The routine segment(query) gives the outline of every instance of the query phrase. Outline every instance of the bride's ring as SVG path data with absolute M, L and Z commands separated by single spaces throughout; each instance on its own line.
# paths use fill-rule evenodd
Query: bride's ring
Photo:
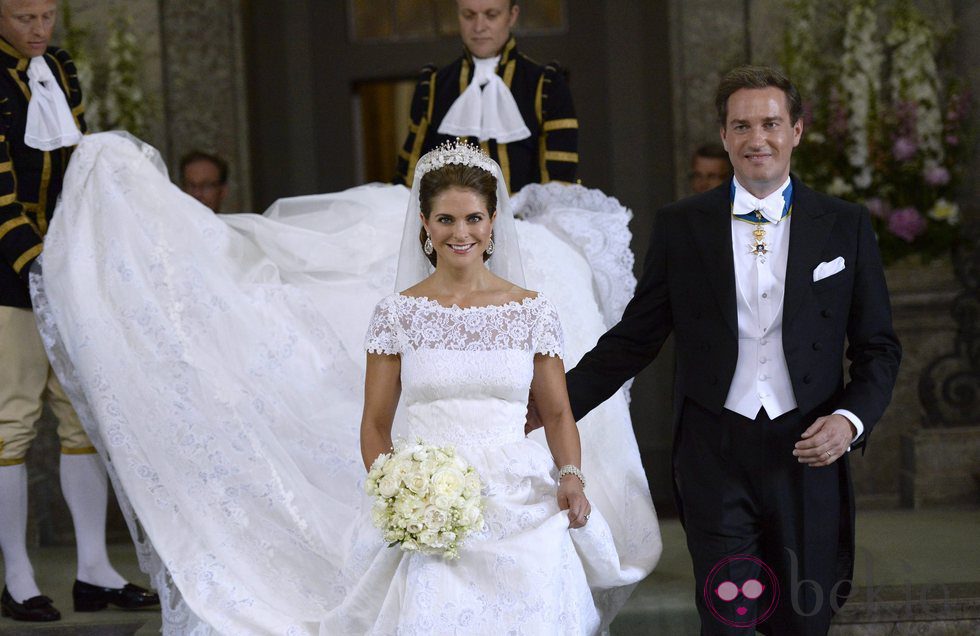
M 584 520 L 587 522 L 589 520 L 590 516 L 590 514 L 586 514 L 585 516 L 584 514 Z

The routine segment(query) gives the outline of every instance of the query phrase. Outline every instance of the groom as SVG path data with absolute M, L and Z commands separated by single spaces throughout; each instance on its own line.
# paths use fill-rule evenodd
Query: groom
M 846 599 L 853 567 L 854 505 L 847 451 L 864 446 L 890 399 L 902 352 L 892 328 L 889 297 L 869 213 L 862 207 L 815 192 L 790 174 L 791 157 L 803 134 L 801 96 L 780 72 L 764 67 L 740 67 L 729 72 L 720 83 L 716 98 L 722 141 L 734 168 L 734 178 L 721 186 L 658 211 L 642 279 L 619 324 L 613 327 L 566 377 L 575 419 L 580 419 L 654 359 L 671 330 L 677 335 L 673 463 L 674 485 L 697 580 L 696 599 L 704 634 L 805 634 L 826 634 L 832 615 Z M 842 371 L 844 355 L 849 360 L 847 381 Z

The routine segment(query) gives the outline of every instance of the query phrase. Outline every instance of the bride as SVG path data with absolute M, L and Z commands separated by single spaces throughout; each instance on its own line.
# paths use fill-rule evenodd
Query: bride
M 435 150 L 421 162 L 411 193 L 402 186 L 367 186 L 329 195 L 281 201 L 262 216 L 216 217 L 168 183 L 155 151 L 125 136 L 86 136 L 73 156 L 59 210 L 47 236 L 41 274 L 32 278 L 35 305 L 52 362 L 107 464 L 150 576 L 164 603 L 165 634 L 416 634 L 465 633 L 592 634 L 606 628 L 635 585 L 653 568 L 660 554 L 659 530 L 628 419 L 625 396 L 620 393 L 575 427 L 568 414 L 562 363 L 574 364 L 619 313 L 631 290 L 622 288 L 624 209 L 597 192 L 561 186 L 524 189 L 514 201 L 527 220 L 516 221 L 496 163 L 464 146 Z M 484 481 L 486 525 L 463 542 L 458 562 L 388 548 L 371 522 L 371 502 L 364 492 L 365 465 L 390 448 L 392 438 L 417 435 L 432 443 L 453 445 Z M 530 384 L 550 424 L 525 440 L 522 429 Z

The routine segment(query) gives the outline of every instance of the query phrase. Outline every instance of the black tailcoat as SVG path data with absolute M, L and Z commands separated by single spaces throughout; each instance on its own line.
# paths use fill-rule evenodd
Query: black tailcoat
M 863 207 L 815 192 L 795 178 L 783 312 L 783 348 L 803 427 L 837 409 L 848 409 L 864 422 L 864 434 L 855 446 L 865 445 L 890 400 L 902 351 L 892 327 L 890 303 L 877 244 L 868 213 Z M 671 331 L 676 335 L 676 366 L 674 420 L 675 446 L 684 403 L 691 400 L 712 413 L 721 414 L 736 366 L 738 354 L 738 323 L 732 238 L 729 183 L 657 211 L 644 274 L 622 318 L 566 376 L 574 416 L 579 420 L 653 360 Z M 839 479 L 814 481 L 806 470 L 801 490 L 804 527 L 799 529 L 803 537 L 821 537 L 821 489 L 839 487 L 841 507 L 837 568 L 838 580 L 850 579 L 853 567 L 854 509 L 847 454 L 834 463 Z M 842 255 L 846 269 L 814 283 L 813 270 L 822 262 L 830 262 Z M 847 355 L 849 378 L 845 381 L 843 360 Z

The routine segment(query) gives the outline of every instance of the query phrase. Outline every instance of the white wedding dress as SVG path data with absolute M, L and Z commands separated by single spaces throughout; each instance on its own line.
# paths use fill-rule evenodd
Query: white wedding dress
M 100 134 L 85 137 L 73 155 L 59 207 L 46 238 L 41 275 L 31 275 L 36 313 L 52 362 L 109 469 L 145 569 L 162 595 L 165 634 L 593 634 L 606 628 L 635 585 L 656 565 L 662 544 L 622 391 L 580 422 L 584 471 L 594 512 L 586 528 L 571 531 L 555 500 L 556 470 L 541 432 L 523 437 L 525 403 L 534 354 L 561 355 L 569 369 L 620 314 L 633 289 L 626 210 L 608 196 L 577 186 L 531 186 L 514 197 L 524 261 L 528 287 L 544 295 L 501 307 L 455 309 L 391 293 L 408 189 L 374 184 L 332 194 L 281 200 L 263 215 L 216 216 L 169 183 L 154 150 L 127 136 Z M 464 543 L 456 562 L 389 549 L 371 523 L 358 442 L 367 330 L 369 350 L 402 355 L 403 394 L 394 434 L 423 435 L 427 442 L 454 444 L 487 483 L 487 526 Z

